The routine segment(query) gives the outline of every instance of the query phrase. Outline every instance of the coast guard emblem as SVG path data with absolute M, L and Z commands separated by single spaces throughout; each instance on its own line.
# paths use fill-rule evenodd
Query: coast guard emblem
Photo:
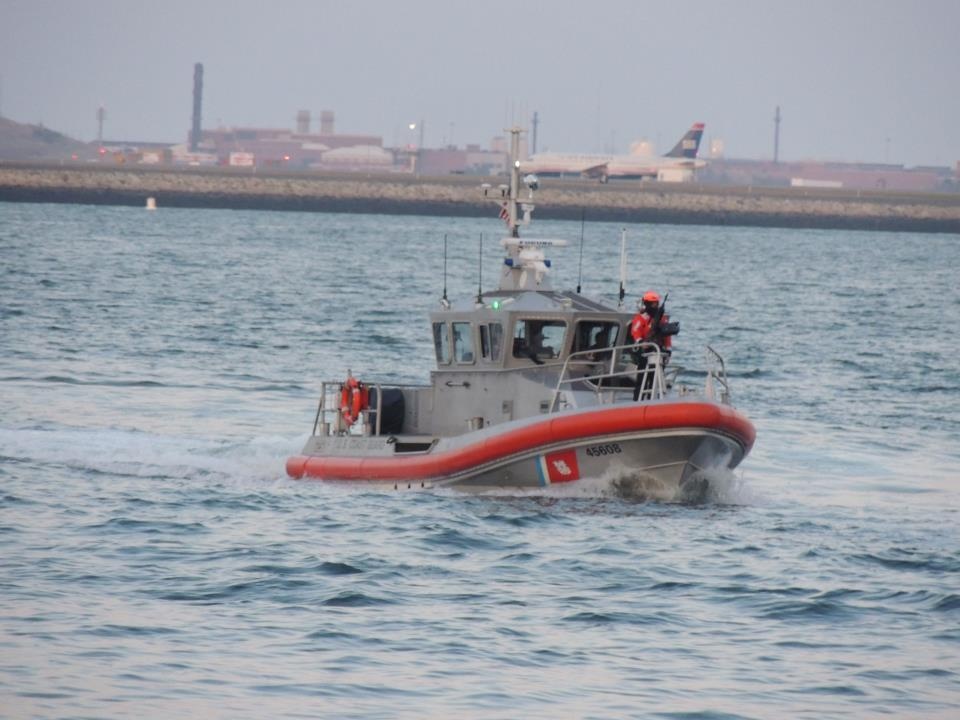
M 580 479 L 580 475 L 575 448 L 545 455 L 538 458 L 538 470 L 541 485 L 546 485 L 573 481 Z

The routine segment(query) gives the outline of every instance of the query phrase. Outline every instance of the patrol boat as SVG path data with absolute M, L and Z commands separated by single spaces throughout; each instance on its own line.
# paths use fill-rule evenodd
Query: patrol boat
M 709 366 L 698 374 L 699 388 L 683 383 L 684 370 L 669 364 L 658 343 L 633 343 L 629 331 L 632 314 L 623 310 L 624 249 L 622 243 L 620 305 L 614 309 L 575 292 L 551 289 L 547 249 L 567 244 L 562 240 L 520 238 L 519 227 L 529 225 L 536 177 L 525 175 L 526 196 L 523 200 L 518 159 L 519 129 L 511 129 L 511 184 L 497 189 L 485 184 L 484 193 L 496 201 L 510 232 L 501 242 L 505 254 L 499 288 L 453 304 L 444 295 L 430 319 L 437 364 L 426 386 L 366 384 L 348 372 L 345 380 L 323 381 L 311 435 L 301 454 L 287 459 L 286 470 L 291 477 L 396 489 L 448 487 L 478 492 L 533 488 L 603 478 L 628 493 L 661 500 L 702 499 L 709 490 L 711 479 L 738 465 L 750 450 L 756 437 L 752 423 L 732 406 L 724 359 L 708 347 Z

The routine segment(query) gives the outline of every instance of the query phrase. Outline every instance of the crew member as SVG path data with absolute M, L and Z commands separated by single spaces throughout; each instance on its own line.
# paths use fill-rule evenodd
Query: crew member
M 610 335 L 611 325 L 602 325 L 597 330 L 593 341 L 587 349 L 591 353 L 586 356 L 588 360 L 595 361 L 600 361 L 608 359 L 612 353 L 609 351 L 610 343 Z
M 646 292 L 637 304 L 638 310 L 631 323 L 631 335 L 635 343 L 655 343 L 660 349 L 664 368 L 669 360 L 672 344 L 671 332 L 668 330 L 670 317 L 660 310 L 660 295 L 652 290 Z M 641 350 L 634 354 L 638 367 L 637 380 L 634 391 L 634 400 L 638 399 L 643 391 L 645 399 L 651 397 L 655 372 L 646 372 L 647 356 Z

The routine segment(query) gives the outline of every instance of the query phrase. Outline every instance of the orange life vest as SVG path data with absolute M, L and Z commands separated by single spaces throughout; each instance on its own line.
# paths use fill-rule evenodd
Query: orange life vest
M 645 312 L 638 312 L 632 320 L 630 331 L 634 342 L 649 342 L 656 341 L 661 348 L 668 351 L 672 345 L 672 339 L 670 335 L 656 337 L 653 326 L 653 318 Z M 663 326 L 669 322 L 669 316 L 665 313 L 661 316 L 660 325 Z

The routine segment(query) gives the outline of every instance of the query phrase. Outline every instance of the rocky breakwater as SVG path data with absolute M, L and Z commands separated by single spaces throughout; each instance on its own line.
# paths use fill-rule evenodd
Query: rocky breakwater
M 460 176 L 428 177 L 394 174 L 368 175 L 359 174 L 265 173 L 248 169 L 187 169 L 42 166 L 0 164 L 0 201 L 63 202 L 144 206 L 147 197 L 154 197 L 159 207 L 192 207 L 475 216 L 491 216 L 491 201 L 483 197 L 478 187 L 484 178 Z M 621 222 L 649 222 L 945 232 L 960 233 L 960 194 L 871 192 L 805 188 L 755 188 L 627 182 L 606 185 L 570 180 L 543 180 L 536 199 L 538 218 L 607 220 Z M 495 178 L 486 180 L 497 186 L 503 179 Z
M 687 185 L 673 186 L 652 183 L 640 188 L 596 192 L 593 203 L 582 203 L 589 218 L 619 221 L 659 222 L 685 224 L 729 225 L 937 232 L 960 233 L 960 194 L 916 194 L 787 188 L 760 188 Z M 560 208 L 575 208 L 578 196 L 566 189 L 540 194 L 538 205 Z

